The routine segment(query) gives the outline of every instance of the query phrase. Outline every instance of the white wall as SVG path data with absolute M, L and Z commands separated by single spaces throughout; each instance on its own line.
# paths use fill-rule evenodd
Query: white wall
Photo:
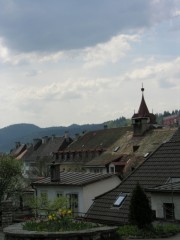
M 100 181 L 89 184 L 83 187 L 69 186 L 38 186 L 37 189 L 37 196 L 41 196 L 41 192 L 47 192 L 48 196 L 48 200 L 52 201 L 56 198 L 57 194 L 57 192 L 63 194 L 63 196 L 67 196 L 65 195 L 69 193 L 74 193 L 78 194 L 78 211 L 81 216 L 81 213 L 86 213 L 89 208 L 93 202 L 93 199 L 97 196 L 102 194 L 114 188 L 118 185 L 119 185 L 121 181 L 118 176 L 115 175 L 111 177 Z
M 42 191 L 46 191 L 48 195 L 48 200 L 52 201 L 57 197 L 57 193 L 62 193 L 64 197 L 66 194 L 71 193 L 78 194 L 78 211 L 80 212 L 84 212 L 83 194 L 82 187 L 78 187 L 74 186 L 75 187 L 69 186 L 38 186 L 37 191 L 37 195 L 40 196 Z
M 92 204 L 93 203 L 93 199 L 98 196 L 114 188 L 119 185 L 121 181 L 118 176 L 115 175 L 111 177 L 107 179 L 106 179 L 90 184 L 86 186 L 84 186 L 83 190 L 84 208 L 84 212 L 88 212 L 87 211 Z
M 174 207 L 175 217 L 176 220 L 180 220 L 180 194 L 174 193 L 173 192 L 173 196 L 171 193 L 151 193 L 151 204 L 152 210 L 155 210 L 156 212 L 156 217 L 159 218 L 164 218 L 164 214 L 163 203 L 174 203 Z

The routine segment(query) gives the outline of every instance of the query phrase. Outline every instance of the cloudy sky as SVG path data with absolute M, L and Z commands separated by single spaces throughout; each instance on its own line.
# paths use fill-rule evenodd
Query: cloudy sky
M 0 128 L 17 123 L 32 123 L 41 127 L 60 126 L 68 126 L 74 123 L 80 124 L 91 123 L 100 123 L 118 118 L 122 116 L 131 117 L 135 110 L 137 113 L 141 98 L 141 87 L 143 82 L 145 89 L 144 96 L 150 112 L 158 113 L 168 110 L 180 109 L 180 0 L 71 0 L 0 0 L 0 110 L 1 114 L 0 123 Z

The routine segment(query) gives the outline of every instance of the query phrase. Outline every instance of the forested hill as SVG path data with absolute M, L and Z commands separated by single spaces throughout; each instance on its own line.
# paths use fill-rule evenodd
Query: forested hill
M 16 124 L 0 129 L 0 152 L 4 152 L 8 153 L 11 149 L 15 147 L 15 143 L 17 142 L 26 143 L 32 143 L 33 139 L 36 138 L 40 138 L 44 136 L 50 136 L 54 135 L 59 136 L 63 136 L 66 131 L 68 131 L 70 136 L 73 137 L 77 133 L 81 133 L 84 131 L 88 131 L 92 130 L 101 129 L 103 128 L 104 124 L 96 124 L 78 125 L 74 124 L 68 127 L 64 127 L 60 126 L 61 127 L 55 127 L 41 128 L 35 125 L 31 124 L 27 124 L 21 123 L 23 124 Z
M 67 127 L 60 126 L 56 127 L 41 128 L 35 125 L 31 124 L 26 124 L 24 123 L 11 125 L 4 128 L 0 129 L 0 152 L 4 152 L 9 153 L 10 150 L 15 147 L 15 142 L 28 143 L 32 143 L 33 139 L 36 138 L 40 138 L 44 136 L 50 136 L 54 135 L 59 136 L 63 136 L 66 131 L 68 131 L 70 136 L 73 138 L 77 132 L 79 134 L 85 131 L 90 131 L 104 128 L 105 124 L 106 125 L 110 128 L 127 126 L 131 125 L 131 120 L 124 117 L 117 118 L 119 119 L 109 121 L 99 124 L 89 124 L 81 125 L 73 124 Z M 180 110 L 176 110 L 172 112 L 164 111 L 163 115 L 162 113 L 156 115 L 158 124 L 161 124 L 162 120 L 163 117 L 175 114 L 180 114 Z

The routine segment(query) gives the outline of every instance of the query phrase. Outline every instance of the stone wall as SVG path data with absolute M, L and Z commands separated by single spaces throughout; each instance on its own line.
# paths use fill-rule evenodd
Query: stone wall
M 100 227 L 84 230 L 79 231 L 59 232 L 40 232 L 23 230 L 22 227 L 23 223 L 19 223 L 10 226 L 4 229 L 5 237 L 6 240 L 23 240 L 21 239 L 28 240 L 37 240 L 41 239 L 46 240 L 89 240 L 112 239 L 114 240 L 117 227 L 107 227 L 109 226 L 104 227 Z
M 1 204 L 1 209 L 2 213 L 1 218 L 1 222 L 2 228 L 4 228 L 12 224 L 13 218 L 12 205 L 12 201 L 8 200 L 9 201 L 2 201 Z

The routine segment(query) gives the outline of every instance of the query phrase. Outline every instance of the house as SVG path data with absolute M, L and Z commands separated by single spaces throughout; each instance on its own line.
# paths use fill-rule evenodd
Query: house
M 118 175 L 112 174 L 100 174 L 80 172 L 60 172 L 59 164 L 53 162 L 50 166 L 50 173 L 51 171 L 50 177 L 37 181 L 32 183 L 32 187 L 36 189 L 37 196 L 46 195 L 49 200 L 53 200 L 58 197 L 62 196 L 66 196 L 69 200 L 69 206 L 72 210 L 74 214 L 82 215 L 88 210 L 92 203 L 94 198 L 98 195 L 110 190 L 118 185 L 121 181 Z
M 165 126 L 175 126 L 176 127 L 180 125 L 180 114 L 176 114 L 168 116 L 167 116 L 163 118 L 163 120 L 162 124 Z
M 52 135 L 51 137 L 46 136 L 42 138 L 33 139 L 33 144 L 28 145 L 26 150 L 21 159 L 23 163 L 24 169 L 24 175 L 31 178 L 38 176 L 47 176 L 47 167 L 50 162 L 52 162 L 53 154 L 53 152 L 60 151 L 66 148 L 72 141 L 72 140 L 66 133 L 64 136 L 60 137 Z
M 151 204 L 152 209 L 158 219 L 174 220 L 180 220 L 180 178 L 176 178 L 172 177 L 174 178 L 169 178 L 166 183 L 158 186 L 146 189 L 146 192 L 150 192 Z
M 120 176 L 125 176 L 145 160 L 148 155 L 149 155 L 160 145 L 171 138 L 176 129 L 174 128 L 162 128 L 156 124 L 156 117 L 153 113 L 149 113 L 149 112 L 144 96 L 144 87 L 141 88 L 142 93 L 142 97 L 139 108 L 138 113 L 134 113 L 132 117 L 132 122 L 133 128 L 126 129 L 126 132 L 120 135 L 118 139 L 113 143 L 104 151 L 102 153 L 86 163 L 84 167 L 86 171 L 91 172 L 101 172 L 105 173 L 112 172 L 117 173 L 122 175 Z
M 86 216 L 89 220 L 97 222 L 104 223 L 111 225 L 116 225 L 127 224 L 128 222 L 129 205 L 133 190 L 138 181 L 142 188 L 147 189 L 152 189 L 158 186 L 162 186 L 163 189 L 163 185 L 167 184 L 169 179 L 180 178 L 180 127 L 174 134 L 170 140 L 164 143 L 160 146 L 152 153 L 148 156 L 142 164 L 138 167 L 128 176 L 118 186 L 112 190 L 95 198 L 93 203 L 87 213 Z M 155 212 L 155 216 L 165 218 L 168 216 L 167 215 L 163 215 L 157 212 L 158 210 L 157 206 L 154 202 L 155 198 L 152 198 L 152 206 Z M 174 205 L 175 209 L 174 210 L 175 214 L 174 215 L 175 219 L 179 217 L 179 206 Z M 167 199 L 165 199 L 164 203 L 170 203 L 170 197 L 167 202 Z M 148 193 L 149 198 L 151 193 Z M 163 202 L 160 203 L 163 204 Z
M 72 143 L 68 145 L 69 146 L 65 149 L 60 151 L 54 152 L 54 160 L 60 163 L 61 165 L 60 164 L 61 171 L 77 171 L 81 172 L 82 171 L 86 171 L 85 168 L 86 163 L 87 163 L 92 160 L 99 156 L 104 152 L 106 152 L 108 148 L 127 132 L 127 131 L 131 129 L 131 127 L 122 127 L 120 128 L 112 128 L 110 129 L 106 128 L 98 130 L 86 132 L 82 135 L 81 136 L 77 136 Z

